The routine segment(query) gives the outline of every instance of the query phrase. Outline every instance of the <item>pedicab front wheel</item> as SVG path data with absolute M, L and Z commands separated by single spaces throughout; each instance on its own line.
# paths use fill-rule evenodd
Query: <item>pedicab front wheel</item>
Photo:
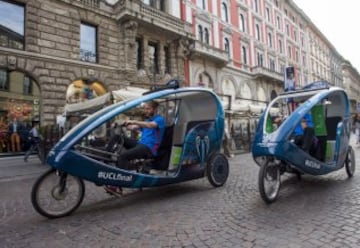
M 267 203 L 271 203 L 275 201 L 277 198 L 279 193 L 280 187 L 280 166 L 272 159 L 268 158 L 266 162 L 265 163 L 261 165 L 258 178 L 259 190 L 261 198 Z
M 353 176 L 355 172 L 355 156 L 354 151 L 351 146 L 349 146 L 345 162 L 345 167 L 347 174 L 349 178 Z
M 50 169 L 37 179 L 32 189 L 31 197 L 31 201 L 34 208 L 38 213 L 48 218 L 57 218 L 69 215 L 78 208 L 84 198 L 85 188 L 83 180 L 77 177 L 72 176 L 68 174 L 54 169 Z

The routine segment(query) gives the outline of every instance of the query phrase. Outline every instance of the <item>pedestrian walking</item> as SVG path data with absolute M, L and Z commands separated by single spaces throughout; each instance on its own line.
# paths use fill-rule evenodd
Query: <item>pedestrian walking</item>
M 41 136 L 39 133 L 38 128 L 38 124 L 40 123 L 32 121 L 32 127 L 29 133 L 28 140 L 29 138 L 30 147 L 27 152 L 26 152 L 24 157 L 24 161 L 27 162 L 28 160 L 29 155 L 33 153 L 36 150 L 40 160 L 41 161 L 43 162 L 42 151 L 40 146 L 41 140 Z
M 222 142 L 224 153 L 227 157 L 231 158 L 234 157 L 234 154 L 231 153 L 230 148 L 230 138 L 231 140 L 230 134 L 228 130 L 228 123 L 226 119 L 225 122 L 224 133 L 223 137 Z
M 360 113 L 358 114 L 356 114 L 354 118 L 353 125 L 355 130 L 356 140 L 356 144 L 359 145 L 360 141 Z

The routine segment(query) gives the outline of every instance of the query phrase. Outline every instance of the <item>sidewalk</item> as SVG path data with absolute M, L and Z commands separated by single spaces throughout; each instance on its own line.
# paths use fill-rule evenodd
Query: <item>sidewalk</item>
M 36 177 L 51 167 L 47 165 L 42 165 L 37 155 L 33 155 L 29 157 L 28 162 L 24 162 L 24 156 L 20 156 L 2 157 L 0 159 L 0 182 L 19 180 L 23 179 Z

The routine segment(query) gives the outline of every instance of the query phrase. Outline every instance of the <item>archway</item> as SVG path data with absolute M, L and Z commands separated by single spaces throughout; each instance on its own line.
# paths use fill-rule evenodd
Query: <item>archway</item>
M 223 103 L 229 104 L 230 99 L 225 99 L 229 97 L 226 96 L 230 96 L 231 98 L 231 102 L 232 104 L 235 100 L 236 96 L 236 90 L 234 84 L 231 80 L 227 79 L 225 79 L 222 83 L 222 91 L 224 95 L 225 95 L 223 101 L 225 102 Z M 225 107 L 229 107 L 229 105 L 227 106 L 223 106 Z
M 277 96 L 277 94 L 275 90 L 273 90 L 271 91 L 270 100 L 271 100 L 275 99 Z
M 88 115 L 103 107 L 104 105 L 108 104 L 109 96 L 105 96 L 107 90 L 104 86 L 99 80 L 92 78 L 88 79 L 84 78 L 85 79 L 78 79 L 72 82 L 68 87 L 66 93 L 66 105 L 64 109 L 65 111 L 65 120 L 58 120 L 58 124 L 65 123 L 62 127 L 66 130 L 70 129 Z
M 201 87 L 210 88 L 214 89 L 214 84 L 212 79 L 210 75 L 205 71 L 199 73 L 197 77 L 196 78 L 197 86 Z
M 68 86 L 66 94 L 66 102 L 71 104 L 72 103 L 76 103 L 83 102 L 87 100 L 90 100 L 103 95 L 108 92 L 107 91 L 107 90 L 104 86 L 99 80 L 95 79 L 79 79 L 74 81 Z

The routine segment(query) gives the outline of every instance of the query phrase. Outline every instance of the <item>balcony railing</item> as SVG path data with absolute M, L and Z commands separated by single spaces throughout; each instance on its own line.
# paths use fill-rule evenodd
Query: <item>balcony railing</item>
M 196 56 L 199 56 L 207 58 L 213 60 L 215 63 L 220 64 L 223 66 L 225 66 L 229 61 L 229 57 L 227 52 L 223 50 L 213 47 L 205 43 L 196 40 L 194 44 L 195 45 L 194 48 L 193 52 L 194 52 Z
M 100 0 L 76 0 L 79 2 L 90 7 L 95 8 L 99 8 L 100 4 Z
M 169 32 L 178 34 L 182 36 L 193 37 L 191 25 L 185 22 L 180 19 L 169 14 L 165 12 L 145 4 L 140 1 L 130 0 L 122 0 L 117 3 L 115 8 L 117 20 L 122 20 L 131 19 L 154 25 Z
M 263 77 L 278 81 L 283 82 L 283 74 L 279 72 L 277 72 L 261 66 L 255 66 L 257 67 L 252 67 L 251 70 L 255 77 Z

